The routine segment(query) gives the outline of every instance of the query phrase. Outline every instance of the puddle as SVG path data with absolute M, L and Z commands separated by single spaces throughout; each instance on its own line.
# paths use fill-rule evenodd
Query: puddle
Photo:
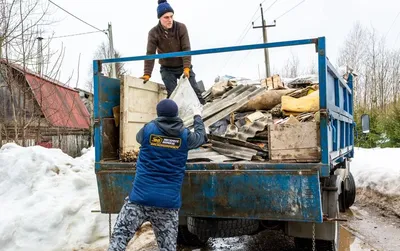
M 376 250 L 378 249 L 374 249 L 363 241 L 353 235 L 353 234 L 343 227 L 341 227 L 340 230 L 340 236 L 339 251 L 361 251 L 367 250 L 369 251 Z

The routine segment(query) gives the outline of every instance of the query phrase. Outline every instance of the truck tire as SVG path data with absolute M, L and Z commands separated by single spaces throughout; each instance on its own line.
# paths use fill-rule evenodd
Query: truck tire
M 354 178 L 351 172 L 349 174 L 349 190 L 346 190 L 345 201 L 346 202 L 345 205 L 347 209 L 351 207 L 354 204 L 356 196 L 356 187 Z
M 343 213 L 346 212 L 347 206 L 346 208 L 347 202 L 347 190 L 346 192 L 344 182 L 341 182 L 341 191 L 342 191 L 338 197 L 339 207 L 339 212 Z
M 198 247 L 198 248 L 202 247 L 206 244 L 207 240 L 208 239 L 202 240 L 201 240 L 195 235 L 191 233 L 186 225 L 180 225 L 178 229 L 178 234 L 177 243 L 181 245 L 184 245 L 194 247 Z
M 303 238 L 294 238 L 295 245 L 296 249 L 307 251 L 305 250 L 312 250 L 312 241 L 311 239 Z M 315 243 L 316 251 L 333 251 L 334 241 L 318 240 L 316 240 Z
M 188 217 L 187 221 L 188 223 L 188 228 L 191 233 L 196 235 L 202 240 L 210 238 L 232 237 L 246 235 L 250 235 L 256 233 L 259 229 L 259 221 L 255 220 L 243 219 L 218 219 L 204 218 Z

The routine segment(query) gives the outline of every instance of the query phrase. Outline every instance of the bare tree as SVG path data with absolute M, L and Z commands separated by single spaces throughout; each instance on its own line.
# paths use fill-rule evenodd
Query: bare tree
M 99 46 L 97 50 L 94 55 L 94 59 L 99 59 L 114 58 L 114 55 L 110 55 L 110 51 L 107 44 L 103 42 Z M 122 79 L 124 75 L 128 74 L 128 72 L 126 68 L 124 63 L 116 63 L 116 74 L 118 79 Z M 92 67 L 91 65 L 89 72 L 89 79 L 86 83 L 86 86 L 85 86 L 88 91 L 93 91 L 93 72 Z M 111 76 L 112 71 L 111 64 L 103 64 L 102 67 L 103 67 L 102 72 L 107 76 Z M 121 54 L 116 50 L 115 51 L 115 58 L 120 58 Z
M 294 55 L 293 51 L 291 54 L 291 57 L 287 59 L 283 68 L 282 71 L 283 76 L 292 78 L 297 77 L 299 73 L 299 69 L 300 61 L 297 55 Z
M 353 69 L 358 76 L 354 82 L 354 96 L 356 108 L 361 107 L 366 107 L 370 110 L 376 108 L 383 112 L 387 112 L 388 105 L 398 100 L 400 72 L 400 52 L 388 48 L 384 39 L 373 28 L 369 29 L 362 27 L 360 23 L 356 23 L 351 30 L 340 51 L 338 60 L 338 64 Z
M 338 61 L 338 65 L 351 69 L 360 76 L 354 80 L 354 93 L 355 105 L 358 106 L 362 105 L 362 103 L 366 104 L 366 100 L 364 100 L 360 97 L 366 97 L 365 75 L 361 73 L 365 73 L 365 66 L 364 61 L 366 57 L 367 51 L 367 44 L 366 40 L 367 36 L 367 32 L 358 21 L 353 27 L 344 43 L 343 47 L 340 49 Z
M 26 83 L 26 75 L 32 73 L 29 69 L 36 65 L 38 59 L 37 40 L 39 35 L 38 27 L 44 28 L 52 22 L 46 18 L 49 16 L 49 8 L 48 4 L 44 4 L 39 0 L 0 0 L 0 38 L 1 51 L 2 58 L 0 72 L 0 76 L 3 88 L 0 93 L 3 97 L 3 101 L 9 108 L 3 110 L 1 116 L 5 122 L 12 121 L 11 125 L 13 129 L 13 140 L 17 141 L 22 138 L 22 144 L 26 146 L 26 135 L 28 130 L 34 126 L 40 132 L 40 125 L 42 118 L 42 112 L 39 106 L 43 103 L 35 98 L 34 92 L 41 99 L 45 99 L 54 94 L 50 92 L 42 93 L 41 82 L 36 83 L 34 88 Z M 45 78 L 53 76 L 57 77 L 62 62 L 63 52 L 59 53 L 51 51 L 49 45 L 51 40 L 47 40 L 43 45 L 43 50 L 49 52 L 43 54 L 45 59 L 43 67 L 47 69 L 50 67 L 53 70 L 40 73 L 46 73 L 41 77 Z M 6 138 L 10 138 L 6 127 L 2 126 Z M 49 62 L 55 55 L 56 61 L 51 66 Z

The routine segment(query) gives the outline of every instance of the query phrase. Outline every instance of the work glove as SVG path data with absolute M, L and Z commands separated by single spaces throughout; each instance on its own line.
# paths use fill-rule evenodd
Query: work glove
M 150 77 L 150 75 L 146 74 L 141 77 L 139 78 L 142 79 L 143 79 L 143 84 L 145 84 L 149 81 Z
M 198 116 L 202 116 L 203 108 L 203 107 L 200 103 L 199 105 L 193 106 L 192 111 L 193 109 L 193 116 L 200 115 Z
M 185 67 L 183 72 L 184 76 L 184 77 L 189 78 L 190 76 L 190 68 L 186 67 Z

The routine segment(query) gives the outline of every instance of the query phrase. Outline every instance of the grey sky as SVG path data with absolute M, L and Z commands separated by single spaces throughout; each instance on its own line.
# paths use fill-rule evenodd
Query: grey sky
M 327 42 L 327 55 L 334 64 L 337 54 L 346 36 L 356 21 L 366 26 L 373 27 L 381 34 L 386 34 L 392 25 L 387 37 L 388 46 L 400 48 L 400 38 L 395 42 L 400 33 L 400 16 L 393 22 L 400 11 L 400 1 L 390 0 L 307 0 L 294 10 L 277 20 L 277 27 L 268 30 L 269 41 L 282 41 L 326 36 Z M 157 0 L 52 0 L 89 23 L 101 29 L 107 29 L 107 22 L 112 22 L 115 48 L 121 52 L 123 56 L 136 56 L 145 54 L 148 30 L 158 23 L 156 12 Z M 185 23 L 188 28 L 193 50 L 235 45 L 262 0 L 201 0 L 197 1 L 179 0 L 168 1 L 175 10 L 175 20 Z M 264 61 L 262 49 L 250 52 L 237 52 L 231 57 L 229 53 L 214 55 L 197 56 L 193 58 L 194 71 L 197 75 L 197 80 L 203 80 L 208 87 L 216 76 L 226 74 L 257 79 L 259 68 L 262 77 L 265 73 Z M 73 70 L 77 71 L 79 52 L 81 55 L 79 84 L 82 88 L 89 77 L 88 73 L 93 59 L 93 55 L 99 44 L 107 39 L 106 35 L 100 33 L 54 40 L 51 45 L 55 50 L 62 42 L 67 49 L 62 70 L 61 81 L 66 81 Z M 308 68 L 317 57 L 312 45 L 306 46 L 270 50 L 272 74 L 279 74 L 283 64 L 292 53 L 298 56 L 303 68 Z M 54 31 L 56 36 L 91 31 L 95 30 L 53 6 L 54 13 L 53 18 L 61 21 L 48 28 L 48 32 Z M 274 19 L 303 0 L 278 0 L 265 14 L 268 23 L 272 23 Z M 258 29 L 251 29 L 241 44 L 261 43 L 262 30 Z M 143 62 L 135 62 L 127 65 L 132 75 L 138 77 L 143 74 Z M 161 83 L 157 62 L 152 79 Z M 268 8 L 275 0 L 267 0 L 264 4 L 264 9 Z M 75 85 L 78 76 L 74 73 L 71 83 Z M 255 24 L 259 26 L 262 22 L 258 19 Z M 253 21 L 260 15 L 258 11 Z

